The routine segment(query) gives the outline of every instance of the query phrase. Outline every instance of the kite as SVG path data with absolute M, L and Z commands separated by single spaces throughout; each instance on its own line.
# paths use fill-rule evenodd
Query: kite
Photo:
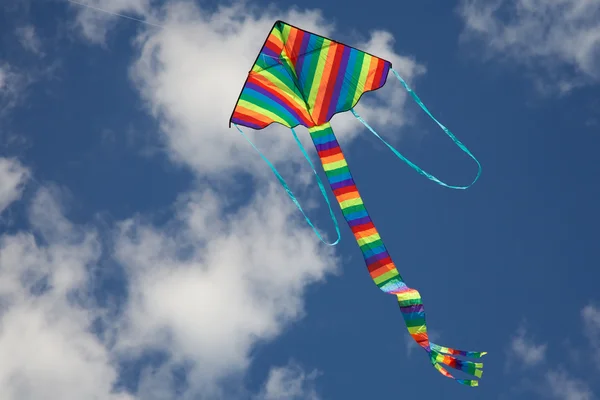
M 483 363 L 461 359 L 455 356 L 479 358 L 487 353 L 457 350 L 435 344 L 429 340 L 423 303 L 418 291 L 407 286 L 397 269 L 366 209 L 343 153 L 330 124 L 331 118 L 337 113 L 349 111 L 402 160 L 423 176 L 443 186 L 454 189 L 468 189 L 481 175 L 481 165 L 465 146 L 443 125 L 434 117 L 408 85 L 392 67 L 390 62 L 352 47 L 296 27 L 282 21 L 276 21 L 249 72 L 229 122 L 229 127 L 232 123 L 269 166 L 321 241 L 329 245 L 336 245 L 340 239 L 340 231 L 324 186 L 294 129 L 301 124 L 308 129 L 331 189 L 362 253 L 370 275 L 374 282 L 383 292 L 395 295 L 409 333 L 416 342 L 426 351 L 433 366 L 443 375 L 467 386 L 478 386 L 478 379 L 460 379 L 450 374 L 444 365 L 478 378 L 482 376 Z M 469 186 L 450 186 L 424 171 L 403 156 L 381 137 L 353 108 L 363 94 L 380 88 L 385 84 L 390 70 L 416 102 L 458 146 L 476 162 L 479 168 L 477 175 Z M 291 129 L 294 138 L 314 172 L 321 192 L 327 203 L 338 237 L 335 242 L 329 243 L 324 240 L 304 212 L 285 181 L 269 161 L 241 130 L 240 126 L 260 130 L 274 123 L 278 123 Z

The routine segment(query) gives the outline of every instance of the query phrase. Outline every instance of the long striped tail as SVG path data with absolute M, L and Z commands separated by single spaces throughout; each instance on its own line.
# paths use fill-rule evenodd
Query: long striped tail
M 478 358 L 486 354 L 485 352 L 468 352 L 440 346 L 429 341 L 424 308 L 419 292 L 407 286 L 398 271 L 372 221 L 366 209 L 352 176 L 340 146 L 329 123 L 308 129 L 317 151 L 332 190 L 363 254 L 368 270 L 375 284 L 384 292 L 396 295 L 403 316 L 410 335 L 428 354 L 432 364 L 441 374 L 467 386 L 478 386 L 478 379 L 458 379 L 449 373 L 442 364 L 474 376 L 481 379 L 483 364 L 459 359 L 455 355 Z

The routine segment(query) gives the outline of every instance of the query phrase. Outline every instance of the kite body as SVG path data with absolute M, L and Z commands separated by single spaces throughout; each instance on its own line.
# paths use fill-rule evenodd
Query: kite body
M 276 21 L 248 76 L 230 120 L 243 135 L 238 125 L 260 130 L 275 122 L 291 128 L 297 142 L 311 166 L 311 162 L 296 135 L 294 127 L 302 125 L 308 129 L 331 188 L 362 253 L 373 282 L 383 291 L 396 296 L 409 333 L 427 353 L 434 367 L 444 375 L 468 386 L 478 386 L 478 379 L 456 379 L 441 364 L 481 378 L 483 364 L 459 359 L 455 355 L 479 358 L 486 352 L 468 352 L 440 346 L 429 341 L 423 304 L 419 292 L 407 286 L 397 269 L 364 205 L 343 153 L 329 122 L 336 113 L 350 111 L 372 132 L 384 142 L 394 153 L 418 172 L 436 183 L 455 189 L 464 189 L 470 186 L 450 186 L 424 171 L 406 159 L 378 135 L 356 112 L 353 108 L 365 92 L 376 90 L 384 85 L 390 69 L 419 105 L 455 142 L 464 151 L 477 161 L 449 130 L 436 120 L 392 67 L 390 62 L 351 47 L 295 27 L 281 21 Z M 304 213 L 283 179 L 267 159 L 263 156 L 300 210 Z M 329 206 L 323 185 L 315 171 L 322 192 Z M 308 222 L 323 241 L 311 222 L 305 215 Z M 330 205 L 330 215 L 336 221 Z

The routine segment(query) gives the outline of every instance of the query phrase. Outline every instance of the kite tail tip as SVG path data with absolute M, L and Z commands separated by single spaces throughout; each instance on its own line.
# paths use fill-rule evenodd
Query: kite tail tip
M 461 384 L 472 387 L 479 386 L 478 380 L 474 379 L 457 379 L 452 375 L 443 367 L 439 364 L 444 364 L 449 367 L 462 371 L 479 379 L 481 379 L 483 372 L 483 363 L 464 360 L 459 359 L 449 354 L 454 354 L 468 357 L 479 358 L 488 353 L 486 352 L 475 352 L 458 350 L 440 346 L 434 343 L 430 343 L 430 355 L 432 364 L 442 375 L 455 380 Z

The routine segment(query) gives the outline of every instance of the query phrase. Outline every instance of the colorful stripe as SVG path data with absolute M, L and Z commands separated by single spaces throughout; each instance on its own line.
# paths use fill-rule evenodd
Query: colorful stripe
M 391 66 L 390 62 L 321 36 L 297 28 L 278 20 L 274 25 L 247 78 L 229 123 L 261 129 L 275 122 L 288 127 L 303 125 L 307 127 L 318 126 L 328 122 L 337 113 L 350 110 L 365 92 L 376 90 L 384 85 Z
M 369 273 L 375 284 L 384 292 L 396 295 L 398 303 L 408 331 L 414 340 L 427 352 L 434 367 L 443 375 L 456 380 L 463 385 L 478 386 L 478 381 L 474 379 L 458 379 L 453 377 L 440 363 L 481 379 L 483 364 L 457 359 L 454 355 L 468 356 L 477 358 L 487 354 L 483 352 L 468 352 L 440 346 L 429 341 L 424 306 L 419 292 L 407 286 L 397 269 L 366 209 L 339 144 L 329 123 L 308 129 L 333 192 L 361 250 Z

